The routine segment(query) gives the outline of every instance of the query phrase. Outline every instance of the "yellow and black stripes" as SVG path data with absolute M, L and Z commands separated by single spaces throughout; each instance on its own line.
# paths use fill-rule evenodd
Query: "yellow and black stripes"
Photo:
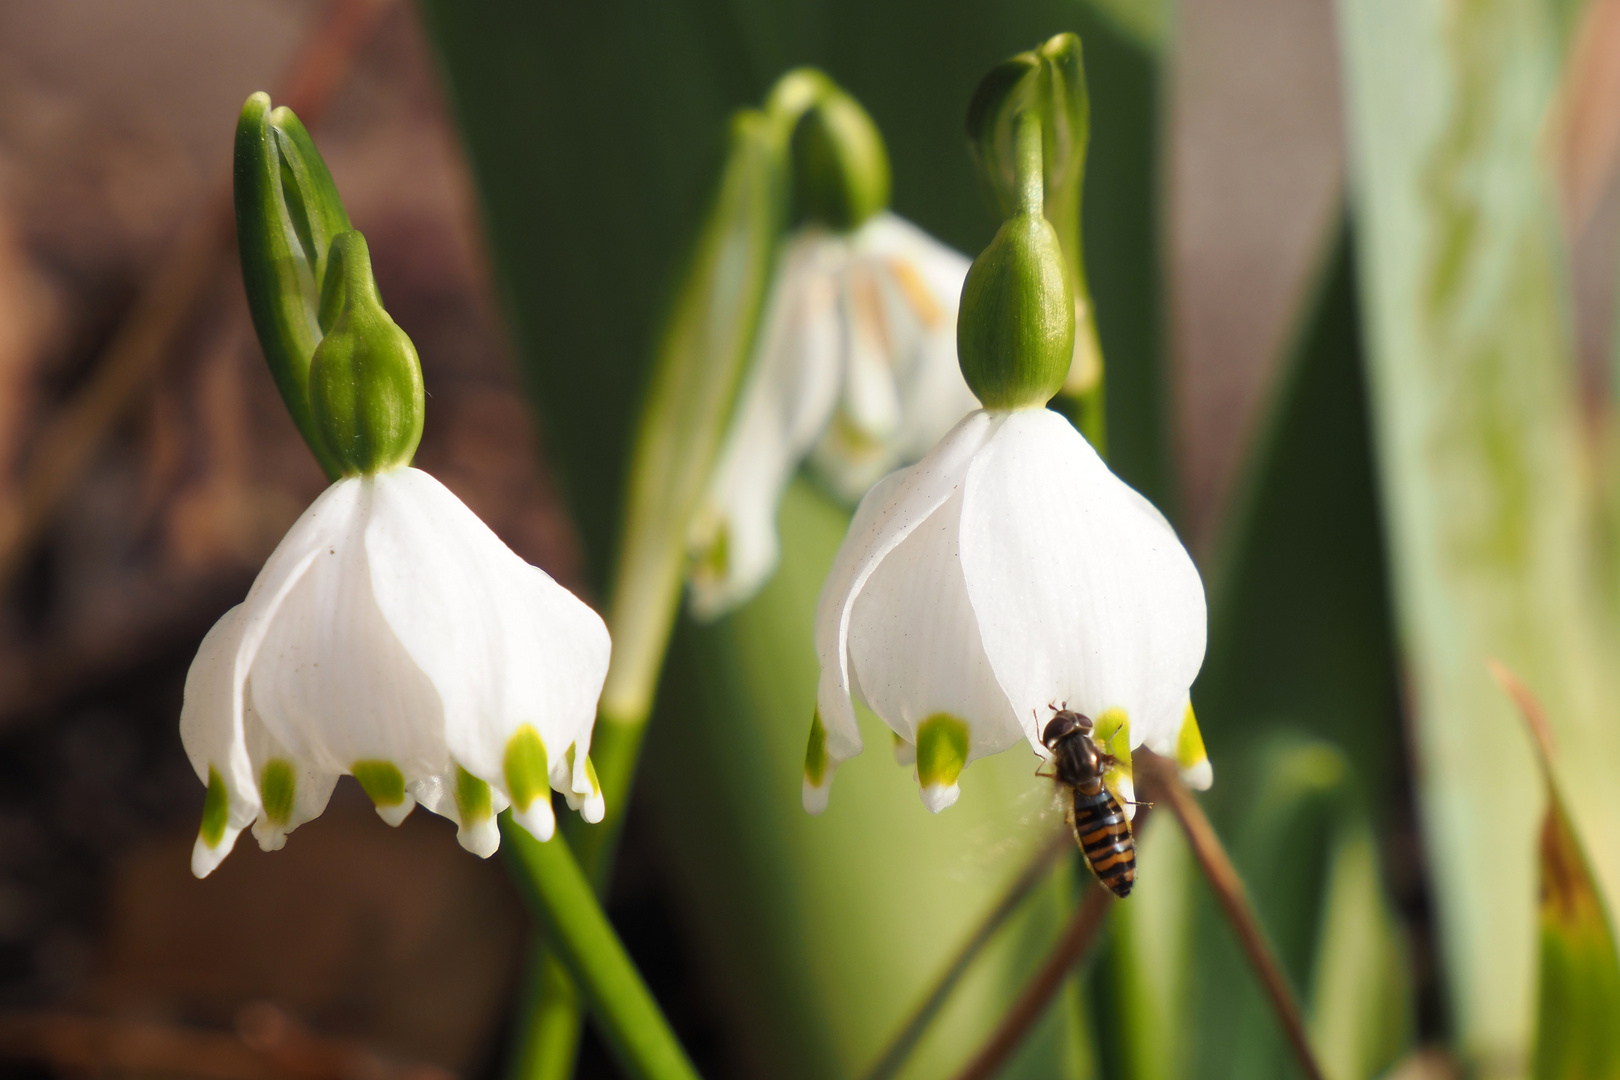
M 1118 897 L 1124 898 L 1131 892 L 1136 873 L 1136 864 L 1133 834 L 1118 802 L 1103 784 L 1098 783 L 1096 793 L 1087 793 L 1078 786 L 1073 789 L 1073 809 L 1070 820 L 1078 843 L 1087 862 L 1100 881 Z

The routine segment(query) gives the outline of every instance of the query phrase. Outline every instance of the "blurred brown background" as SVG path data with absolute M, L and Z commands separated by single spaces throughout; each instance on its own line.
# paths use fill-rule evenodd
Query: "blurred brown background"
M 313 63 L 331 83 L 315 133 L 358 227 L 367 234 L 388 307 L 419 346 L 432 406 L 417 463 L 443 480 L 523 556 L 578 589 L 577 555 L 507 353 L 480 244 L 468 178 L 411 7 L 385 0 L 144 0 L 0 2 L 0 650 L 0 1074 L 278 1076 L 485 1075 L 497 1065 L 528 929 L 500 866 L 462 853 L 447 823 L 422 812 L 390 831 L 346 781 L 327 812 L 271 858 L 246 839 L 213 878 L 194 882 L 187 863 L 203 793 L 180 750 L 176 724 L 184 673 L 202 632 L 245 592 L 257 567 L 324 482 L 281 408 L 249 327 L 232 251 L 208 225 L 227 193 L 232 128 L 243 97 Z M 1184 482 L 1182 519 L 1196 549 L 1207 550 L 1321 243 L 1338 211 L 1344 156 L 1331 0 L 1185 0 L 1170 97 L 1169 211 L 1176 424 Z M 1573 143 L 1548 135 L 1568 179 L 1583 360 L 1595 369 L 1605 356 L 1619 214 L 1612 191 L 1613 107 L 1582 112 Z M 683 965 L 658 900 L 658 865 L 632 820 L 612 908 L 630 933 L 674 952 L 649 972 L 696 1053 L 705 1053 L 703 991 Z M 195 308 L 175 315 L 176 334 L 141 332 L 165 275 L 190 271 L 204 282 Z M 1586 98 L 1609 100 L 1600 25 Z

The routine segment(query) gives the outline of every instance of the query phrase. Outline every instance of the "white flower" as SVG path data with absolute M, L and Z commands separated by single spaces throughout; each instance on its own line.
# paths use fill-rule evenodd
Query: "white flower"
M 186 752 L 209 791 L 191 866 L 199 877 L 213 871 L 248 824 L 265 850 L 280 849 L 292 828 L 322 813 L 339 774 L 354 774 L 390 825 L 400 823 L 417 802 L 457 822 L 462 846 L 487 857 L 500 843 L 494 815 L 510 804 L 518 821 L 542 841 L 553 833 L 550 788 L 557 787 L 588 820 L 600 820 L 604 804 L 587 757 L 597 701 L 611 648 L 603 621 L 579 599 L 511 551 L 455 496 L 425 472 L 403 468 L 373 476 L 346 478 L 331 485 L 294 525 L 264 566 L 244 602 L 231 610 L 209 631 L 188 674 L 180 728 Z
M 789 238 L 780 257 L 752 361 L 706 496 L 695 516 L 689 539 L 693 558 L 691 608 L 698 618 L 714 618 L 748 599 L 772 573 L 778 557 L 776 522 L 778 498 L 805 458 L 833 491 L 852 503 L 894 466 L 917 460 L 977 402 L 963 380 L 955 355 L 956 308 L 969 261 L 893 214 L 884 211 L 846 236 L 809 226 Z
M 821 673 L 803 799 L 812 813 L 825 807 L 833 769 L 862 749 L 853 700 L 867 705 L 914 750 L 924 802 L 936 812 L 956 800 L 958 775 L 967 762 L 1026 741 L 1044 757 L 1039 735 L 1057 705 L 1097 719 L 1097 738 L 1117 753 L 1141 744 L 1207 769 L 1187 695 L 1204 657 L 1206 606 L 1199 574 L 1169 525 L 1153 506 L 1114 476 L 1068 421 L 1050 410 L 1035 409 L 969 415 L 917 465 L 886 477 L 863 499 L 821 594 L 815 630 Z M 1186 728 L 1198 753 L 1175 754 Z

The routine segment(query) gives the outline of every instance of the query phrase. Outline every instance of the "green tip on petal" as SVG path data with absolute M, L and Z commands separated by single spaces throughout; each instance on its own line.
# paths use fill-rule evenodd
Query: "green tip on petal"
M 271 759 L 261 772 L 260 789 L 263 815 L 267 821 L 276 826 L 285 827 L 291 817 L 296 793 L 296 773 L 291 763 L 284 759 Z
M 538 798 L 550 790 L 548 756 L 543 742 L 534 726 L 525 724 L 521 726 L 508 740 L 503 759 L 503 769 L 509 796 L 518 812 L 525 811 Z
M 1213 783 L 1213 773 L 1190 700 L 1185 709 L 1184 716 L 1176 747 L 1176 762 L 1183 781 L 1187 786 L 1196 790 L 1208 790 Z
M 458 764 L 456 768 L 456 780 L 455 799 L 459 818 L 463 825 L 474 824 L 490 819 L 493 815 L 491 788 L 487 783 L 469 772 Z
M 414 799 L 406 793 L 403 775 L 398 767 L 390 762 L 379 760 L 355 761 L 349 770 L 372 801 L 380 817 L 391 826 L 397 826 L 409 815 L 415 804 Z
M 600 823 L 605 818 L 605 800 L 593 761 L 587 754 L 585 762 L 585 768 L 590 790 L 585 796 L 579 811 L 586 822 L 592 824 Z
M 217 770 L 210 765 L 208 785 L 205 797 L 199 836 L 208 848 L 217 848 L 225 834 L 229 812 L 229 794 L 223 779 Z
M 813 714 L 812 723 L 809 734 L 804 767 L 805 781 L 820 788 L 827 774 L 829 762 L 826 750 L 826 732 L 817 708 Z
M 810 815 L 820 815 L 827 807 L 830 796 L 830 786 L 835 766 L 829 759 L 826 749 L 826 731 L 817 708 L 813 714 L 805 759 L 801 797 L 804 808 Z
M 1124 709 L 1115 707 L 1103 711 L 1096 720 L 1093 737 L 1100 749 L 1116 758 L 1116 765 L 1104 774 L 1104 783 L 1120 802 L 1128 820 L 1134 818 L 1134 787 L 1131 754 L 1129 717 Z
M 545 746 L 536 728 L 527 724 L 521 726 L 508 740 L 503 759 L 503 769 L 508 795 L 513 802 L 513 818 L 541 842 L 550 841 L 555 829 L 555 817 L 550 800 L 549 759 Z
M 936 713 L 923 721 L 917 728 L 916 754 L 917 776 L 923 801 L 931 811 L 937 813 L 954 803 L 959 796 L 958 778 L 967 761 L 970 738 L 969 726 L 962 720 L 947 713 Z

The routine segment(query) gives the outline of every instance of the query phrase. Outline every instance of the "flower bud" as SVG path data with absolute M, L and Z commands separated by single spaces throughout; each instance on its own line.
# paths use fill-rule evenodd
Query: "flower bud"
M 1073 357 L 1075 325 L 1073 297 L 1058 236 L 1043 214 L 1042 134 L 1038 117 L 1025 111 L 1016 123 L 1017 204 L 1014 212 L 971 266 L 964 284 L 957 325 L 958 356 L 965 380 L 986 409 L 994 410 L 1041 407 L 1062 387 Z
M 255 330 L 275 381 L 293 421 L 328 475 L 334 479 L 342 469 L 327 451 L 309 408 L 308 369 L 321 332 L 316 315 L 328 269 L 328 255 L 334 237 L 353 228 L 331 177 L 311 137 L 288 107 L 272 108 L 268 94 L 250 95 L 240 114 L 235 140 L 233 192 L 237 239 L 245 291 Z
M 309 375 L 310 406 L 326 449 L 337 459 L 344 475 L 373 474 L 410 464 L 423 430 L 424 390 L 418 357 L 414 345 L 383 308 L 372 274 L 365 238 L 356 230 L 336 236 L 331 246 L 330 265 L 320 305 L 320 323 L 327 331 L 313 354 Z
M 878 129 L 866 111 L 851 96 L 833 88 L 805 112 L 794 131 L 792 146 L 796 197 L 804 217 L 839 231 L 851 231 L 889 204 L 890 172 L 886 150 Z

